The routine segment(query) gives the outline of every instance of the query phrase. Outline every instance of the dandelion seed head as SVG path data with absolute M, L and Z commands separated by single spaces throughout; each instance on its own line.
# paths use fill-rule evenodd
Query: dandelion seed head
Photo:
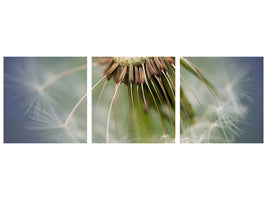
M 121 66 L 129 66 L 131 64 L 134 66 L 138 66 L 145 62 L 146 57 L 114 57 L 112 58 L 116 61 L 114 62 L 118 62 Z
M 168 57 L 111 57 L 96 61 L 94 65 L 93 74 L 101 64 L 106 64 L 104 68 L 104 75 L 96 80 L 92 88 L 93 92 L 97 98 L 93 104 L 94 109 L 93 120 L 93 141 L 98 142 L 105 140 L 105 142 L 121 142 L 125 141 L 140 142 L 158 142 L 173 141 L 174 135 L 174 126 L 175 84 L 173 80 L 175 70 L 173 58 Z M 103 136 L 102 126 L 106 124 L 106 129 Z M 155 119 L 159 123 L 150 123 Z M 167 134 L 172 136 L 168 136 L 160 137 Z M 123 127 L 122 131 L 117 127 Z M 114 81 L 109 81 L 112 77 Z M 166 117 L 168 122 L 166 124 Z M 96 95 L 98 92 L 99 96 Z

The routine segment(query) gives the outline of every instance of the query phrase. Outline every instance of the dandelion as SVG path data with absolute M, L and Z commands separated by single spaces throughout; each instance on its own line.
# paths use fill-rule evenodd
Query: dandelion
M 14 98 L 19 99 L 25 120 L 24 128 L 29 132 L 26 137 L 30 137 L 29 142 L 86 142 L 86 99 L 87 95 L 86 86 L 86 72 L 87 68 L 86 63 L 86 58 L 55 58 L 13 58 L 16 62 L 11 66 L 15 69 L 5 74 L 6 84 L 5 83 L 7 89 L 12 90 Z
M 175 108 L 175 62 L 173 58 L 169 57 L 109 57 L 101 59 L 93 58 L 93 77 L 94 84 L 92 88 L 93 92 L 93 142 L 173 142 L 175 137 L 175 124 L 174 122 L 175 116 L 174 112 Z M 103 65 L 103 76 L 98 72 Z M 112 108 L 114 115 L 112 118 Z M 112 77 L 114 82 L 110 81 Z M 102 114 L 106 114 L 105 118 Z M 96 76 L 98 80 L 94 79 Z
M 205 143 L 214 142 L 234 142 L 236 137 L 241 137 L 244 133 L 240 125 L 246 124 L 244 117 L 248 112 L 248 108 L 245 102 L 248 101 L 252 102 L 251 94 L 248 91 L 246 85 L 248 71 L 244 66 L 241 70 L 236 65 L 225 67 L 217 61 L 214 66 L 207 68 L 200 67 L 187 58 L 181 58 L 181 72 L 180 77 L 181 81 L 180 96 L 180 106 L 181 142 L 197 143 L 201 142 Z

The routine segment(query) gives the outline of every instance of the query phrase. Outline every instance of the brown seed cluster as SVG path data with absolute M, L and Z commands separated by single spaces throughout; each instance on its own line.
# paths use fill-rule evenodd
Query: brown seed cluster
M 118 89 L 123 82 L 126 86 L 128 99 L 128 108 L 130 113 L 132 104 L 134 118 L 137 128 L 138 138 L 141 139 L 141 136 L 138 123 L 138 118 L 135 107 L 136 101 L 133 100 L 136 98 L 140 113 L 144 112 L 149 119 L 150 119 L 149 109 L 150 105 L 155 107 L 160 123 L 162 136 L 164 139 L 166 134 L 162 118 L 169 119 L 173 134 L 175 130 L 173 123 L 175 100 L 175 85 L 171 77 L 168 72 L 171 68 L 175 69 L 174 60 L 170 57 L 109 57 L 97 62 L 95 66 L 98 64 L 106 64 L 103 77 L 92 87 L 93 90 L 101 81 L 106 80 L 99 95 L 97 106 L 100 101 L 104 89 L 108 81 L 113 78 L 116 85 L 114 94 L 110 106 L 108 114 L 106 134 L 106 141 L 109 142 L 109 125 L 111 112 L 113 103 L 116 102 L 116 98 Z M 130 114 L 129 114 L 128 121 L 128 125 L 127 134 L 129 130 Z M 157 131 L 154 126 L 155 132 Z M 143 102 L 143 105 L 140 103 Z M 144 128 L 145 126 L 143 122 Z
M 144 82 L 147 77 L 150 81 L 154 75 L 156 77 L 161 77 L 162 73 L 167 72 L 168 70 L 166 63 L 167 64 L 174 66 L 174 62 L 172 58 L 170 57 L 154 57 L 148 58 L 147 56 L 145 63 L 143 63 L 139 66 L 133 66 L 133 64 L 129 64 L 128 66 L 121 66 L 119 62 L 115 62 L 113 58 L 109 58 L 105 59 L 105 63 L 107 63 L 106 67 L 104 69 L 104 74 L 108 80 L 112 78 L 113 76 L 115 83 L 119 84 L 118 83 L 122 82 L 126 84 L 130 83 L 131 84 L 140 84 L 144 83 Z M 145 74 L 143 70 L 143 68 L 145 70 Z

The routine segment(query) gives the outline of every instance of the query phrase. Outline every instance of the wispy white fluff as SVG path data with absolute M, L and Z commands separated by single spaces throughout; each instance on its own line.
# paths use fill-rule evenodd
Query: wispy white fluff
M 200 80 L 193 76 L 182 68 L 181 69 L 181 73 L 185 78 L 203 106 L 207 114 L 210 118 L 212 122 L 209 121 L 201 108 L 200 104 L 194 98 L 191 91 L 188 90 L 185 84 L 181 81 L 183 89 L 191 104 L 196 112 L 195 122 L 193 126 L 189 124 L 184 123 L 184 130 L 181 136 L 181 142 L 197 143 L 200 142 L 233 142 L 235 137 L 238 137 L 243 134 L 243 131 L 240 127 L 241 124 L 245 123 L 244 116 L 248 113 L 248 109 L 246 103 L 253 100 L 248 90 L 247 84 L 249 84 L 249 66 L 243 66 L 241 67 L 234 64 L 229 66 L 229 63 L 218 62 L 212 66 L 202 68 L 202 72 L 206 77 L 214 86 L 217 92 L 216 98 L 218 103 L 218 106 L 211 97 L 207 88 Z
M 18 63 L 15 73 L 7 75 L 12 90 L 14 91 L 14 96 L 22 100 L 21 107 L 27 119 L 27 123 L 25 127 L 30 132 L 34 134 L 40 134 L 40 138 L 45 138 L 45 141 L 56 142 L 86 142 L 86 133 L 87 129 L 86 124 L 86 98 L 81 102 L 79 104 L 72 114 L 73 109 L 77 103 L 86 94 L 86 60 L 82 59 L 77 63 L 77 57 L 75 62 L 65 62 L 63 58 L 51 61 L 44 59 L 36 58 L 28 59 L 23 63 Z M 69 120 L 66 127 L 64 124 L 69 116 Z

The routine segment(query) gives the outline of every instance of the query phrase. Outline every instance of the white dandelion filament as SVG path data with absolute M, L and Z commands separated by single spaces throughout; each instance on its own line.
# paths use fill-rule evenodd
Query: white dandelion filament
M 68 116 L 64 124 L 63 123 L 63 127 L 67 127 L 68 124 L 74 113 L 83 100 L 87 97 L 87 91 L 76 104 Z
M 137 120 L 135 109 L 133 97 L 132 87 L 132 83 L 130 83 L 130 90 L 131 98 L 133 109 L 134 116 L 137 130 L 138 132 L 138 136 L 140 140 L 140 133 L 138 125 Z
M 175 95 L 171 84 L 169 80 L 164 71 L 161 72 L 164 74 L 164 75 L 168 83 L 171 90 L 172 94 L 175 100 Z M 175 88 L 174 87 L 174 89 L 175 89 Z
M 106 134 L 106 141 L 108 144 L 109 140 L 109 131 L 110 117 L 112 106 L 117 93 L 117 91 L 120 85 L 120 84 L 119 82 L 116 86 L 114 94 L 109 108 L 108 117 L 107 121 Z
M 166 73 L 166 74 L 169 79 L 169 80 L 171 83 L 175 91 L 175 86 L 170 76 L 169 77 L 169 73 Z
M 115 79 L 116 85 L 115 90 L 110 106 L 108 114 L 107 124 L 106 131 L 106 141 L 108 144 L 109 140 L 109 130 L 110 116 L 113 103 L 116 98 L 117 92 L 119 87 L 121 83 L 124 79 L 127 71 L 127 67 L 125 66 L 124 68 L 120 68 L 117 72 L 117 75 Z
M 96 114 L 100 101 L 104 91 L 106 85 L 108 81 L 107 80 L 105 81 L 100 93 L 97 103 L 95 111 L 93 117 L 92 126 L 93 126 Z
M 143 82 L 141 85 L 143 99 L 144 100 L 145 108 L 146 112 L 148 112 L 148 108 L 147 103 L 145 97 L 143 85 Z
M 161 105 L 163 106 L 163 103 L 156 88 L 152 79 L 150 80 L 152 84 L 152 85 L 157 96 L 159 100 Z M 170 121 L 170 123 L 172 127 L 172 128 L 174 132 L 174 129 L 172 121 L 170 117 L 170 115 L 168 115 L 168 117 Z M 168 112 L 166 110 L 164 106 L 163 108 L 166 113 Z M 170 114 L 175 114 L 173 113 L 172 113 Z
M 180 76 L 185 83 L 186 85 L 189 89 L 197 101 L 201 107 L 207 118 L 212 125 L 213 123 L 212 121 L 205 110 L 203 106 L 200 102 L 200 101 L 191 88 L 187 82 L 180 73 Z
M 129 94 L 128 87 L 127 84 L 125 88 L 126 88 L 127 95 L 128 109 L 128 115 L 127 130 L 127 140 L 129 136 L 130 121 L 130 105 Z
M 92 88 L 92 90 L 99 84 L 106 78 L 106 75 L 104 75 Z
M 137 96 L 138 105 L 140 113 L 142 112 L 141 107 L 141 105 L 139 95 L 139 88 L 137 84 L 137 91 L 136 89 L 137 94 L 136 92 Z M 144 128 L 145 126 L 143 117 L 141 114 L 141 118 L 142 122 Z
M 182 57 L 181 56 L 181 60 L 189 65 L 187 66 L 191 66 L 190 67 L 198 76 L 202 81 L 202 83 L 204 83 L 207 88 L 212 96 L 212 99 L 213 97 L 215 103 L 218 108 L 219 106 L 217 102 L 216 98 L 213 91 L 211 89 L 203 78 L 195 68 L 191 62 L 187 60 Z
M 85 65 L 81 65 L 83 66 L 76 67 L 66 71 L 60 72 L 62 73 L 57 74 L 54 76 L 53 76 L 45 81 L 38 89 L 39 92 L 40 90 L 40 92 L 47 88 L 47 87 L 61 78 L 73 73 L 83 70 L 87 69 L 87 66 Z
M 160 121 L 161 127 L 163 132 L 163 136 L 165 136 L 165 133 L 162 122 L 160 115 L 159 109 L 153 94 L 146 78 L 145 70 L 144 65 L 142 65 L 144 73 L 145 79 L 146 84 L 149 90 L 153 100 L 155 104 L 156 108 Z

